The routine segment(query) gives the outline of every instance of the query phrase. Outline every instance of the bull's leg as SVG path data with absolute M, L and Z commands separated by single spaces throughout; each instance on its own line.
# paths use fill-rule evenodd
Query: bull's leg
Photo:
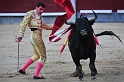
M 76 56 L 76 54 L 71 53 L 72 57 L 73 60 L 76 66 L 76 71 L 77 69 L 79 79 L 83 81 L 84 79 L 83 78 L 82 67 L 80 63 L 80 58 L 79 60 Z
M 91 79 L 96 79 L 97 69 L 96 71 L 95 65 L 89 65 L 91 72 Z
M 90 62 L 89 66 L 91 71 L 91 77 L 92 79 L 96 79 L 97 70 L 95 66 L 96 53 L 94 52 L 90 58 Z
M 78 76 L 81 81 L 84 81 L 82 70 L 82 66 L 80 65 L 81 66 L 77 66 L 76 69 L 78 72 Z

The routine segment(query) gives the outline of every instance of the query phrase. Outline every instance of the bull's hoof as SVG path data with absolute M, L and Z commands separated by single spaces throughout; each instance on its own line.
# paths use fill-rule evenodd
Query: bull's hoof
M 91 76 L 91 79 L 97 79 L 96 76 Z
M 84 78 L 79 78 L 80 81 L 84 82 Z

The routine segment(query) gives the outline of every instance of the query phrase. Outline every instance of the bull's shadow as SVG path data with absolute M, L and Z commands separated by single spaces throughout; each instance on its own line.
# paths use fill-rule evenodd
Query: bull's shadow
M 97 70 L 95 66 L 96 54 L 96 44 L 99 45 L 100 45 L 99 42 L 96 37 L 104 35 L 113 35 L 115 36 L 122 42 L 120 38 L 114 33 L 111 31 L 105 31 L 98 34 L 95 34 L 93 29 L 92 28 L 93 23 L 94 25 L 96 18 L 97 20 L 97 15 L 93 10 L 94 16 L 95 17 L 86 18 L 88 17 L 81 16 L 81 17 L 76 19 L 75 23 L 69 22 L 68 23 L 65 19 L 65 24 L 70 25 L 70 28 L 72 31 L 68 41 L 68 46 L 71 53 L 72 58 L 76 66 L 76 69 L 75 74 L 78 74 L 76 75 L 80 78 L 79 79 L 83 81 L 84 80 L 82 70 L 82 65 L 80 64 L 80 60 L 83 59 L 88 59 L 88 58 L 90 59 L 89 66 L 91 73 L 91 77 L 92 79 L 96 79 Z

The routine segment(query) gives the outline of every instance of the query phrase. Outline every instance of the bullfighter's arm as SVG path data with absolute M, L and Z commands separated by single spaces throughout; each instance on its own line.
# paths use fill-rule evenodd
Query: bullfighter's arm
M 47 25 L 43 20 L 42 22 L 42 27 L 46 30 L 52 30 L 53 26 L 51 25 Z
M 19 36 L 22 37 L 24 36 L 24 34 L 26 27 L 28 24 L 30 20 L 31 16 L 28 12 L 23 19 L 24 20 L 20 23 Z

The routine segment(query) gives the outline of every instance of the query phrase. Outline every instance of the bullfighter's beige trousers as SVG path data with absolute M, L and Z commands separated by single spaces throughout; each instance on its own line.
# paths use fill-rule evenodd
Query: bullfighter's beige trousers
M 33 47 L 34 52 L 34 56 L 31 57 L 33 61 L 35 61 L 39 59 L 39 63 L 40 62 L 44 63 L 46 59 L 46 49 L 44 43 L 42 39 L 42 30 L 34 30 L 36 31 L 32 31 L 30 38 L 30 41 Z

